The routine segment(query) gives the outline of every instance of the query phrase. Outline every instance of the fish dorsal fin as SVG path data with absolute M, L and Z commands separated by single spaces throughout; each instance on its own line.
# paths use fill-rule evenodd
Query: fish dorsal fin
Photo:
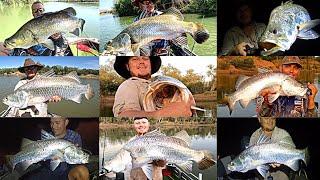
M 183 130 L 177 133 L 172 137 L 174 137 L 178 138 L 186 142 L 188 145 L 189 147 L 191 144 L 191 138 L 185 130 Z
M 271 138 L 262 133 L 259 137 L 257 142 L 256 143 L 256 144 L 269 143 L 271 142 Z
M 258 70 L 258 73 L 269 73 L 274 71 L 272 70 L 264 67 L 260 67 L 256 70 Z
M 240 75 L 237 80 L 235 85 L 235 89 L 238 90 L 243 82 L 248 79 L 251 77 L 249 77 L 244 75 Z
M 72 16 L 76 16 L 76 12 L 74 8 L 70 7 L 67 8 L 62 10 L 59 12 L 64 12 Z
M 284 2 L 282 1 L 281 5 L 293 4 L 293 0 L 291 0 Z
M 42 129 L 41 130 L 41 140 L 55 139 L 57 138 L 53 136 L 53 135 Z
M 295 146 L 292 141 L 291 137 L 287 136 L 276 143 L 280 144 L 284 146 L 295 147 Z
M 178 19 L 182 21 L 183 20 L 184 20 L 183 14 L 176 8 L 172 7 L 168 9 L 167 10 L 167 11 L 159 16 L 164 15 L 173 15 L 178 18 Z
M 311 29 L 319 24 L 320 24 L 320 19 L 314 19 L 299 25 L 298 28 L 300 31 L 307 31 Z
M 38 76 L 43 77 L 52 77 L 56 76 L 56 75 L 53 69 L 52 69 Z
M 71 78 L 75 80 L 80 83 L 81 83 L 79 76 L 78 76 L 76 71 L 73 71 L 68 74 L 63 77 L 66 77 Z
M 166 135 L 162 133 L 161 134 L 160 129 L 156 129 L 154 130 L 149 132 L 143 135 L 146 136 L 164 136 Z
M 21 146 L 21 150 L 22 150 L 28 145 L 33 143 L 34 141 L 31 140 L 27 138 L 23 138 L 22 141 Z

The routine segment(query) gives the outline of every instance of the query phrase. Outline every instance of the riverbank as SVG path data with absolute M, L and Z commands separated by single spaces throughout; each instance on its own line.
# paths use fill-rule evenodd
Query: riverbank
M 274 59 L 266 60 L 262 58 L 259 56 L 250 56 L 246 57 L 238 56 L 219 56 L 218 59 L 218 63 L 217 74 L 223 74 L 221 75 L 232 74 L 253 75 L 258 73 L 258 69 L 260 68 L 267 69 L 271 71 L 275 72 L 279 71 L 279 66 L 281 65 L 282 59 L 284 57 L 275 57 Z M 315 73 L 320 73 L 320 61 L 313 57 L 308 58 L 306 57 L 299 57 L 301 58 L 302 70 L 311 71 Z
M 194 94 L 193 96 L 196 102 L 197 103 L 205 102 L 203 103 L 211 102 L 215 102 L 216 100 L 216 91 L 213 91 L 209 93 L 198 94 Z M 104 106 L 107 106 L 112 107 L 114 103 L 115 96 L 114 95 L 110 95 L 106 96 L 105 95 L 101 95 L 100 98 L 100 104 Z
M 0 74 L 0 76 L 16 76 L 20 78 L 26 77 L 25 76 L 25 74 L 18 71 L 11 73 L 6 73 Z M 92 79 L 97 80 L 99 79 L 99 75 L 89 74 L 85 75 L 79 75 L 80 78 L 87 79 Z

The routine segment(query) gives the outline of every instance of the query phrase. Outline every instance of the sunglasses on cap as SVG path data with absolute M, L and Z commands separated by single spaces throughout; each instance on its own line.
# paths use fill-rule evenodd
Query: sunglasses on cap
M 39 12 L 41 13 L 45 11 L 45 9 L 44 8 L 40 8 L 38 9 L 34 9 L 33 8 L 32 13 L 35 14 Z

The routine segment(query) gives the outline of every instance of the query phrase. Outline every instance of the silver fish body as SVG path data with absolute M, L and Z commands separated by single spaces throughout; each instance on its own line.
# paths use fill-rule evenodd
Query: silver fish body
M 130 170 L 141 167 L 147 177 L 152 179 L 152 174 L 151 176 L 150 171 L 146 170 L 147 168 L 153 160 L 164 160 L 168 163 L 177 163 L 185 168 L 190 171 L 192 167 L 192 161 L 196 161 L 199 165 L 199 169 L 205 169 L 211 167 L 215 162 L 212 158 L 212 154 L 206 151 L 196 150 L 190 148 L 191 139 L 186 131 L 181 131 L 173 136 L 167 136 L 163 134 L 158 131 L 152 131 L 142 136 L 136 137 L 132 139 L 127 142 L 114 158 L 104 164 L 104 168 L 108 171 L 119 172 L 130 172 Z
M 292 1 L 288 1 L 277 7 L 272 11 L 270 16 L 268 25 L 264 33 L 260 39 L 259 47 L 265 50 L 260 53 L 263 55 L 270 55 L 279 51 L 284 51 L 289 50 L 292 45 L 296 40 L 297 38 L 302 39 L 315 39 L 319 37 L 318 33 L 311 29 L 320 23 L 320 19 L 311 20 L 310 16 L 307 10 L 303 7 L 299 5 L 295 4 L 294 5 Z
M 241 107 L 247 107 L 250 101 L 260 96 L 261 91 L 266 88 L 271 88 L 277 93 L 273 94 L 270 94 L 268 98 L 269 102 L 271 103 L 276 100 L 280 96 L 300 96 L 302 97 L 306 95 L 308 88 L 297 81 L 288 75 L 281 73 L 266 72 L 268 73 L 263 73 L 250 77 L 243 77 L 245 76 L 239 78 L 236 84 L 236 91 L 227 97 L 229 109 L 231 114 L 233 109 L 236 102 L 240 100 Z
M 60 162 L 65 162 L 69 164 L 83 164 L 88 163 L 89 158 L 89 154 L 87 154 L 70 142 L 62 139 L 48 139 L 44 140 L 34 141 L 22 147 L 22 150 L 16 154 L 11 157 L 10 161 L 13 169 L 20 163 L 25 164 L 25 169 L 32 164 L 42 161 L 51 159 L 58 158 Z
M 299 166 L 299 160 L 303 160 L 306 164 L 307 149 L 303 150 L 298 150 L 293 146 L 289 144 L 283 143 L 262 143 L 255 145 L 251 146 L 242 152 L 234 159 L 229 163 L 227 168 L 231 171 L 246 172 L 253 169 L 257 169 L 262 176 L 265 176 L 268 169 L 267 165 L 272 163 L 283 164 L 287 166 L 296 171 L 298 170 Z
M 48 48 L 52 49 L 53 45 L 52 41 L 47 38 L 56 33 L 65 33 L 72 32 L 76 30 L 83 30 L 83 28 L 85 21 L 82 19 L 75 17 L 76 11 L 71 7 L 70 7 L 63 10 L 51 13 L 46 13 L 39 17 L 30 20 L 21 27 L 15 34 L 8 38 L 4 41 L 4 45 L 8 48 L 24 48 L 26 49 L 32 46 L 39 44 L 45 44 Z
M 106 45 L 105 50 L 111 54 L 121 54 L 122 51 L 127 52 L 132 52 L 136 55 L 140 55 L 139 48 L 144 45 L 145 45 L 154 40 L 160 39 L 171 40 L 181 36 L 183 33 L 187 33 L 191 35 L 197 43 L 203 43 L 209 38 L 209 34 L 208 30 L 203 27 L 203 25 L 196 23 L 183 21 L 183 16 L 178 10 L 174 8 L 170 8 L 169 12 L 156 16 L 144 18 L 138 21 L 131 24 L 121 32 L 113 39 L 109 41 Z
M 157 76 L 152 79 L 152 80 L 144 97 L 143 104 L 144 110 L 148 111 L 152 111 L 161 109 L 164 105 L 166 100 L 170 101 L 171 102 L 176 102 L 181 101 L 188 102 L 188 101 L 191 95 L 192 98 L 192 95 L 190 91 L 183 83 L 176 79 L 171 77 L 165 76 Z
M 94 95 L 93 89 L 91 88 L 90 84 L 86 85 L 82 85 L 79 78 L 75 72 L 72 72 L 67 75 L 54 77 L 37 76 L 25 84 L 16 89 L 13 94 L 8 95 L 7 97 L 3 99 L 3 103 L 8 105 L 8 106 L 20 108 L 24 108 L 28 106 L 34 105 L 48 101 L 52 97 L 57 95 L 65 99 L 71 100 L 80 104 L 81 100 L 81 95 L 85 94 L 86 98 L 89 99 L 93 97 Z
M 156 132 L 152 132 L 143 136 L 138 137 L 128 142 L 123 148 L 124 149 L 129 152 L 132 158 L 132 168 L 140 167 L 155 160 L 164 160 L 170 163 L 182 164 L 188 162 L 194 161 L 199 163 L 199 169 L 206 169 L 214 164 L 212 157 L 206 151 L 196 150 L 190 148 L 190 138 L 185 130 L 178 133 L 180 135 L 171 136 L 167 136 L 163 134 Z

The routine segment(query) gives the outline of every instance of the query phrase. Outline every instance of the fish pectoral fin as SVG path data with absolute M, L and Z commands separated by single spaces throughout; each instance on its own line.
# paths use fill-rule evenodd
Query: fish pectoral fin
M 180 168 L 186 172 L 191 173 L 192 171 L 192 161 L 187 161 L 185 162 L 177 165 L 180 167 Z
M 21 150 L 22 150 L 28 145 L 34 142 L 34 141 L 31 140 L 27 138 L 23 138 L 22 141 L 21 146 Z
M 153 165 L 151 164 L 147 164 L 141 167 L 142 169 L 142 170 L 149 180 L 150 179 L 154 179 L 152 178 L 153 172 Z
M 284 164 L 287 166 L 291 168 L 292 170 L 297 171 L 299 170 L 299 160 L 293 160 L 295 161 L 290 161 Z
M 298 36 L 297 37 L 297 38 L 302 39 L 307 39 L 305 40 L 311 39 L 315 39 L 319 37 L 319 34 L 313 30 L 309 30 L 307 31 L 303 31 L 299 32 Z
M 26 161 L 21 161 L 23 162 L 19 163 L 19 169 L 20 167 L 22 171 L 28 170 L 26 169 L 34 163 L 30 160 L 24 160 Z
M 269 94 L 268 97 L 268 101 L 269 103 L 273 103 L 280 95 L 280 93 L 278 92 L 274 94 Z
M 69 99 L 75 102 L 80 104 L 81 102 L 81 94 L 80 94 L 76 96 Z
M 298 28 L 300 31 L 307 31 L 311 29 L 319 24 L 320 24 L 320 19 L 314 19 L 299 25 Z
M 59 160 L 61 159 L 54 159 L 56 160 L 51 160 L 50 163 L 50 167 L 51 171 L 54 171 L 59 165 L 61 161 Z
M 261 166 L 257 166 L 256 170 L 257 168 L 257 170 L 261 175 L 261 176 L 265 178 L 268 172 L 269 168 L 267 165 L 259 165 Z
M 48 39 L 46 40 L 40 44 L 44 44 L 43 45 L 51 50 L 55 50 L 54 44 L 52 40 Z
M 241 99 L 240 102 L 240 106 L 241 104 L 242 108 L 246 108 L 250 102 L 252 100 L 248 99 Z

